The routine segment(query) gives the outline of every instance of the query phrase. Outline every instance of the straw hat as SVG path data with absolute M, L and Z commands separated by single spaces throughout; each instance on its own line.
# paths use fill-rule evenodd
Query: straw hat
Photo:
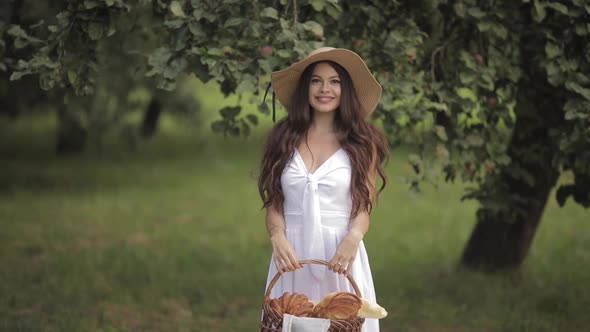
M 373 112 L 380 100 L 382 92 L 382 87 L 373 76 L 365 63 L 359 55 L 352 51 L 342 48 L 322 47 L 313 51 L 304 59 L 282 70 L 271 73 L 271 83 L 274 91 L 281 104 L 288 110 L 290 110 L 292 99 L 301 75 L 307 66 L 318 61 L 329 60 L 337 63 L 343 67 L 349 74 L 352 80 L 356 94 L 365 117 Z

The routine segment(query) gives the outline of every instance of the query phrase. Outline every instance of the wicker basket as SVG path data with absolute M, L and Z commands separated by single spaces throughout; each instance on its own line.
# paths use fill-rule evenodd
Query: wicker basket
M 264 299 L 263 306 L 263 316 L 261 324 L 261 332 L 282 332 L 283 314 L 270 307 L 270 294 L 272 289 L 283 273 L 279 271 L 271 281 L 268 286 Z M 360 332 L 365 318 L 357 318 L 359 317 L 352 319 L 331 320 L 330 327 L 328 332 Z M 306 264 L 317 264 L 329 266 L 328 262 L 321 260 L 300 260 L 299 263 L 303 265 Z M 360 290 L 351 275 L 346 275 L 348 279 L 355 291 L 356 295 L 362 298 Z

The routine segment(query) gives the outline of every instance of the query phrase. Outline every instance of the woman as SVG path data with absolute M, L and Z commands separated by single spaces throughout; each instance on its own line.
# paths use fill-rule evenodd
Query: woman
M 288 112 L 288 116 L 277 123 L 271 131 L 267 139 L 258 186 L 266 211 L 267 229 L 272 243 L 274 264 L 270 265 L 267 284 L 279 270 L 292 272 L 283 275 L 272 289 L 271 298 L 279 297 L 285 292 L 297 292 L 319 300 L 329 293 L 336 291 L 354 292 L 344 274 L 351 274 L 361 290 L 362 297 L 371 302 L 377 303 L 367 254 L 362 240 L 368 229 L 373 200 L 388 182 L 382 165 L 389 153 L 387 142 L 382 133 L 365 120 L 377 105 L 381 96 L 381 87 L 360 57 L 350 50 L 325 47 L 313 51 L 307 58 L 271 75 L 271 83 L 275 94 Z M 322 265 L 307 265 L 303 267 L 298 263 L 298 259 L 321 259 L 329 261 L 329 271 Z M 378 321 L 367 319 L 362 331 L 379 331 Z M 382 185 L 378 193 L 375 189 L 377 173 L 382 178 Z

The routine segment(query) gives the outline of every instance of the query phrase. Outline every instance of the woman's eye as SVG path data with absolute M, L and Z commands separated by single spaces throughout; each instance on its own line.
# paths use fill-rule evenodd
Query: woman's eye
M 311 81 L 312 84 L 316 84 L 320 83 L 320 80 L 316 78 L 313 78 Z
M 333 80 L 332 79 L 332 84 L 333 84 L 337 85 L 341 83 L 340 80 L 335 80 L 337 79 Z

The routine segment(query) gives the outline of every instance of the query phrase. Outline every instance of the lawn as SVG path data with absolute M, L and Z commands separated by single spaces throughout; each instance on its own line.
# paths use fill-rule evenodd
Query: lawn
M 268 121 L 249 139 L 225 139 L 169 116 L 164 118 L 159 134 L 150 142 L 140 144 L 134 151 L 115 144 L 77 157 L 57 158 L 53 155 L 54 123 L 52 117 L 23 117 L 15 122 L 2 119 L 0 125 L 0 331 L 257 331 L 270 251 L 255 181 L 262 136 L 268 126 Z M 460 202 L 464 184 L 441 184 L 437 190 L 427 185 L 419 196 L 411 193 L 400 178 L 412 172 L 405 162 L 408 151 L 394 150 L 387 170 L 391 180 L 372 218 L 371 230 L 364 239 L 370 256 L 379 302 L 391 314 L 381 322 L 382 331 L 576 331 L 590 329 L 590 317 L 586 312 L 590 305 L 590 251 L 589 212 L 569 201 L 562 209 L 551 199 L 529 255 L 521 271 L 505 275 L 487 275 L 456 269 L 456 264 L 473 225 L 477 202 Z

